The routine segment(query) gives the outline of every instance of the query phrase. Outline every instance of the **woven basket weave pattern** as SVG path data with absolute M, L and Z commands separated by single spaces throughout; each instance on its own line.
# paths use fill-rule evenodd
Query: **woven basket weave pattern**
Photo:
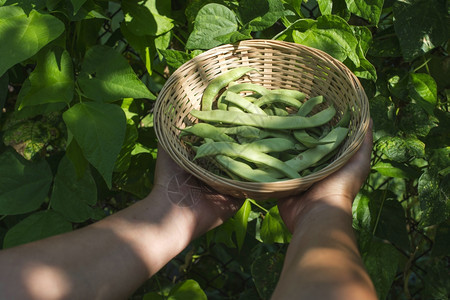
M 317 50 L 296 44 L 270 40 L 249 40 L 233 45 L 225 45 L 207 51 L 191 60 L 176 70 L 168 80 L 158 96 L 155 108 L 155 129 L 160 144 L 181 167 L 220 192 L 239 197 L 248 197 L 256 199 L 288 196 L 307 189 L 310 185 L 339 169 L 357 150 L 361 144 L 367 131 L 369 122 L 369 114 L 367 98 L 358 80 L 344 65 L 327 54 Z M 241 182 L 219 176 L 209 171 L 214 167 L 205 162 L 192 162 L 194 154 L 179 138 L 179 129 L 193 124 L 198 121 L 188 114 L 192 109 L 200 109 L 202 95 L 209 82 L 218 75 L 240 66 L 248 66 L 256 68 L 259 72 L 252 72 L 242 78 L 237 82 L 250 82 L 262 85 L 270 89 L 282 88 L 299 90 L 307 95 L 307 99 L 322 94 L 328 103 L 333 103 L 337 111 L 336 117 L 330 123 L 337 122 L 345 109 L 350 106 L 352 114 L 349 135 L 331 164 L 319 171 L 299 179 L 294 179 L 272 183 Z M 322 109 L 328 104 L 323 104 L 318 110 Z

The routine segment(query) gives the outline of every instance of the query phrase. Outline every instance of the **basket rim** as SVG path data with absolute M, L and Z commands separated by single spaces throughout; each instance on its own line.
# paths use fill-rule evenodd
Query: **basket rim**
M 211 179 L 215 183 L 234 187 L 248 193 L 267 194 L 274 190 L 282 192 L 297 189 L 300 185 L 308 186 L 322 179 L 341 168 L 356 152 L 360 147 L 369 128 L 370 116 L 368 100 L 363 88 L 358 78 L 342 63 L 324 51 L 307 46 L 290 42 L 273 40 L 259 39 L 253 39 L 236 42 L 236 43 L 222 45 L 208 50 L 191 59 L 175 70 L 171 75 L 161 90 L 155 102 L 154 111 L 155 116 L 154 121 L 154 125 L 157 137 L 160 144 L 177 164 L 185 170 L 201 180 L 211 184 Z M 361 108 L 361 122 L 355 133 L 353 142 L 342 152 L 340 156 L 334 159 L 329 165 L 318 171 L 301 178 L 284 180 L 273 182 L 256 182 L 240 181 L 227 178 L 217 175 L 188 160 L 180 159 L 184 156 L 176 150 L 172 148 L 160 128 L 158 115 L 163 99 L 164 92 L 172 83 L 175 79 L 177 75 L 190 68 L 192 64 L 214 54 L 219 55 L 246 48 L 250 49 L 255 46 L 280 47 L 284 47 L 293 48 L 294 52 L 298 49 L 304 49 L 313 54 L 315 59 L 322 58 L 331 64 L 338 70 L 347 76 L 351 85 L 360 99 L 362 104 Z

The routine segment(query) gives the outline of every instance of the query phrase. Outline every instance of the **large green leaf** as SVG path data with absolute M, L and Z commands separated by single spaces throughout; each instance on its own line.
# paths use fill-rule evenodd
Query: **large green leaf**
M 45 210 L 34 213 L 17 224 L 8 231 L 5 237 L 3 245 L 4 248 L 8 248 L 46 238 L 55 235 L 67 232 L 72 230 L 72 225 L 63 216 L 56 212 L 51 210 Z
M 28 16 L 25 13 L 19 6 L 4 6 L 0 8 L 0 58 L 0 76 L 4 74 L 9 68 L 22 61 L 29 58 L 38 52 L 40 49 L 63 33 L 64 29 L 64 24 L 57 18 L 47 14 L 41 14 L 33 9 Z
M 110 102 L 126 98 L 140 98 L 155 99 L 155 97 L 147 88 L 144 84 L 137 76 L 125 58 L 119 53 L 110 47 L 104 46 L 94 46 L 86 53 L 78 80 L 78 82 L 85 96 L 96 101 Z
M 428 114 L 433 115 L 437 102 L 437 87 L 436 83 L 433 78 L 429 75 L 425 73 L 411 73 L 409 79 L 408 84 L 409 94 Z
M 124 112 L 119 106 L 111 104 L 95 102 L 77 103 L 63 114 L 63 118 L 68 128 L 73 135 L 83 152 L 84 157 L 100 172 L 108 186 L 111 187 L 111 182 L 113 169 L 124 140 L 126 128 L 126 118 Z
M 282 17 L 284 16 L 284 10 L 283 3 L 279 0 L 242 0 L 239 4 L 239 12 L 242 19 L 243 23 L 248 23 L 252 31 L 260 31 L 265 29 L 271 26 L 276 22 Z
M 397 178 L 408 178 L 412 179 L 413 177 L 417 175 L 417 171 L 411 167 L 405 164 L 394 162 L 396 161 L 383 160 L 378 162 L 373 166 L 372 165 L 372 169 L 385 176 Z
M 347 6 L 350 12 L 358 16 L 367 20 L 372 24 L 377 25 L 380 17 L 383 6 L 384 0 L 346 0 Z
M 376 238 L 372 238 L 368 234 L 364 249 L 361 249 L 363 261 L 366 268 L 373 282 L 378 295 L 380 299 L 385 299 L 389 291 L 397 273 L 397 269 L 401 258 L 400 254 L 394 246 Z
M 436 171 L 432 169 L 428 169 L 419 177 L 418 188 L 420 206 L 423 212 L 422 223 L 424 226 L 428 226 L 441 223 L 450 217 L 450 203 L 448 197 L 449 194 L 448 183 L 441 181 L 440 177 Z M 450 176 L 446 176 L 447 181 Z
M 219 39 L 238 30 L 238 26 L 236 16 L 230 9 L 223 5 L 212 3 L 202 7 L 195 18 L 194 28 L 189 37 L 186 44 L 186 49 L 209 49 L 218 46 L 225 42 Z
M 6 101 L 7 96 L 8 92 L 9 77 L 7 73 L 6 73 L 1 76 L 0 77 L 0 110 L 2 110 Z M 1 118 L 1 113 L 0 115 L 0 120 Z
M 77 176 L 77 173 L 75 168 L 71 161 L 65 156 L 60 162 L 58 168 L 54 181 L 51 199 L 51 205 L 54 210 L 59 212 L 68 220 L 72 222 L 83 222 L 94 216 L 94 212 L 91 206 L 95 204 L 97 200 L 97 190 L 95 182 L 88 167 L 82 177 Z
M 74 87 L 74 78 L 72 60 L 68 52 L 59 48 L 56 48 L 49 51 L 40 57 L 38 59 L 36 67 L 29 77 L 29 81 L 30 85 L 25 94 L 20 92 L 18 100 L 19 104 L 18 108 L 20 111 L 23 107 L 51 103 L 61 102 L 70 103 L 73 97 Z
M 436 118 L 426 112 L 419 104 L 414 103 L 410 103 L 401 109 L 400 114 L 400 121 L 399 126 L 401 130 L 408 134 L 416 135 L 420 137 L 424 137 L 429 133 L 432 128 L 437 126 L 436 122 Z
M 387 158 L 396 162 L 406 162 L 415 158 L 420 158 L 424 157 L 425 153 L 425 144 L 421 141 L 413 136 L 403 138 L 398 136 L 392 137 L 387 136 L 379 139 L 376 145 L 377 151 L 387 156 Z
M 158 2 L 163 3 L 168 1 L 147 0 L 143 1 L 131 0 L 126 0 L 121 2 L 125 15 L 125 21 L 130 31 L 134 34 L 140 36 L 146 35 L 157 36 L 165 33 L 171 30 L 174 26 L 172 18 L 160 14 L 160 6 L 157 7 Z
M 0 215 L 12 215 L 30 212 L 38 208 L 46 199 L 53 177 L 52 173 L 48 164 L 45 160 L 41 160 L 34 162 L 29 162 L 24 159 L 14 152 L 9 150 L 0 155 L 0 164 L 1 168 L 0 177 Z
M 183 300 L 187 299 L 198 300 L 206 300 L 207 298 L 206 294 L 201 288 L 199 284 L 195 280 L 189 279 L 179 283 L 174 286 L 171 290 L 168 296 L 167 300 Z
M 277 206 L 273 206 L 266 215 L 261 226 L 260 236 L 262 240 L 266 243 L 288 243 L 291 238 L 291 234 L 288 230 L 283 221 L 279 213 Z
M 338 16 L 334 15 L 327 15 L 318 17 L 317 21 L 308 20 L 308 23 L 299 23 L 295 28 L 297 29 L 293 31 L 293 40 L 297 43 L 319 49 L 329 54 L 340 61 L 350 59 L 357 68 L 360 64 L 358 55 L 356 52 L 358 41 L 354 35 L 352 30 L 345 20 Z
M 233 218 L 234 218 L 234 221 L 236 237 L 238 249 L 241 250 L 244 242 L 247 231 L 247 227 L 249 215 L 251 211 L 251 205 L 249 199 L 246 199 L 241 207 L 238 211 Z
M 411 0 L 409 1 L 396 1 L 393 7 L 395 30 L 399 39 L 402 52 L 406 60 L 411 60 L 418 56 L 423 54 L 440 45 L 448 40 L 449 32 L 449 17 L 447 5 L 447 1 L 443 0 Z

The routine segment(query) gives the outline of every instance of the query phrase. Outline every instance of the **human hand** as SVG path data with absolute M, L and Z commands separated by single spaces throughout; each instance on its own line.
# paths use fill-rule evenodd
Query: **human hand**
M 284 198 L 279 200 L 278 205 L 281 216 L 289 230 L 293 232 L 296 225 L 300 221 L 307 211 L 322 204 L 338 207 L 351 212 L 351 206 L 353 201 L 367 177 L 370 171 L 370 161 L 373 142 L 372 129 L 372 121 L 371 121 L 368 132 L 362 145 L 355 155 L 339 170 L 322 180 L 314 184 L 306 191 L 302 194 Z
M 159 196 L 157 201 L 161 204 L 163 203 L 177 209 L 182 210 L 184 215 L 190 214 L 194 222 L 193 235 L 197 237 L 219 225 L 232 216 L 239 209 L 243 202 L 243 199 L 239 199 L 226 195 L 220 194 L 208 186 L 192 175 L 185 171 L 174 162 L 163 148 L 159 146 L 155 175 L 155 183 L 154 190 Z

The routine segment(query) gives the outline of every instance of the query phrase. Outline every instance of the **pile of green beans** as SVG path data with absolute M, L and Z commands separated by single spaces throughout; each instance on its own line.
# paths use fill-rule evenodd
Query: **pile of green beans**
M 237 80 L 256 69 L 248 67 L 238 67 L 220 75 L 209 83 L 202 96 L 201 110 L 192 110 L 190 114 L 201 121 L 181 130 L 180 136 L 196 153 L 194 159 L 211 158 L 223 173 L 236 180 L 258 182 L 273 182 L 290 179 L 300 178 L 317 171 L 329 164 L 348 134 L 348 127 L 350 120 L 350 113 L 348 109 L 341 117 L 337 125 L 331 126 L 330 121 L 336 116 L 336 110 L 331 103 L 326 104 L 323 96 L 317 96 L 306 100 L 306 95 L 300 91 L 285 89 L 269 89 L 253 83 L 236 83 Z M 320 105 L 326 108 L 314 113 L 315 108 Z M 187 140 L 186 136 L 197 136 Z

